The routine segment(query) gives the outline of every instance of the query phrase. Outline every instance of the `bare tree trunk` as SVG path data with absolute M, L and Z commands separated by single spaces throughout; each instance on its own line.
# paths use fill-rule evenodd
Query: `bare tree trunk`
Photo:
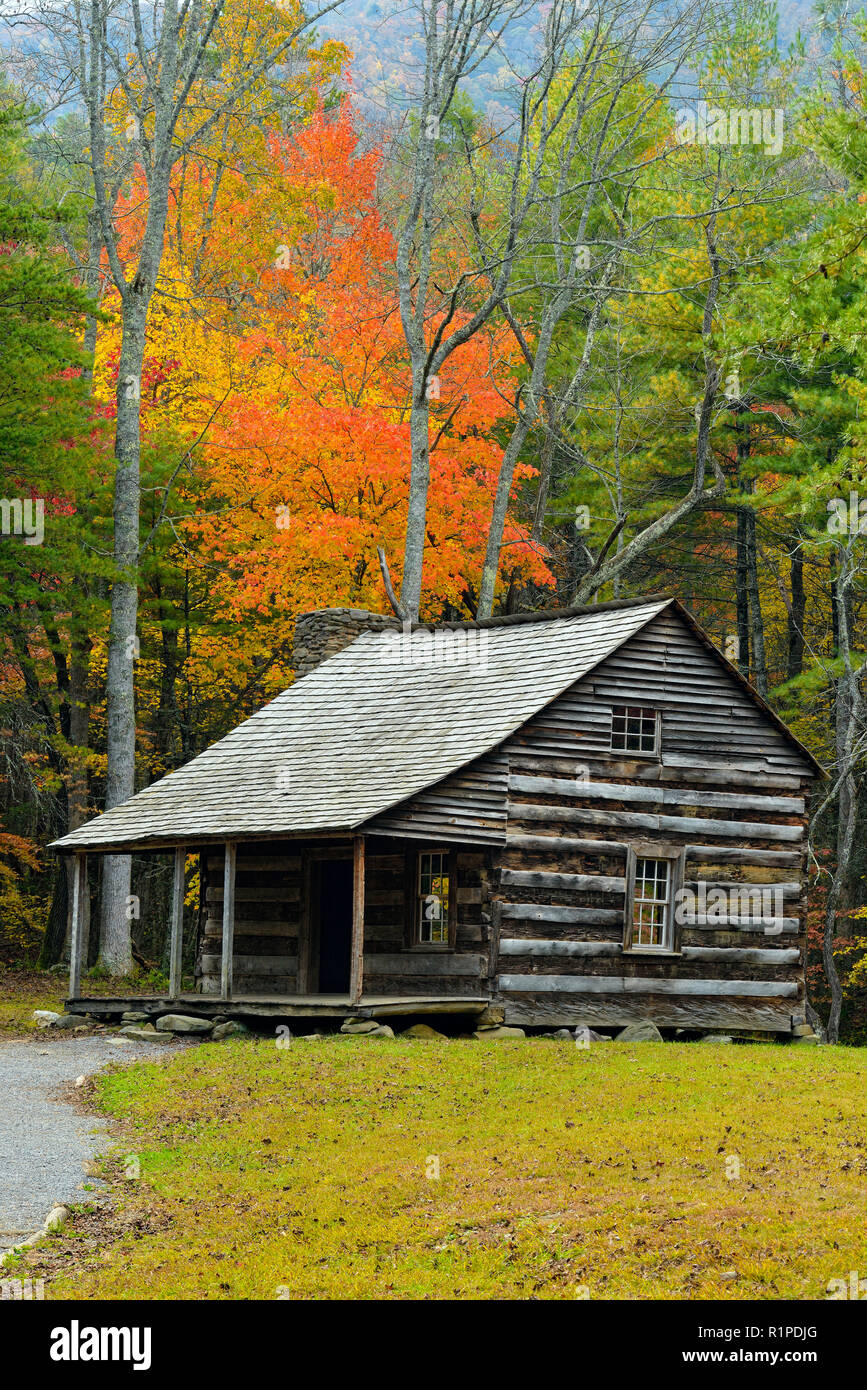
M 758 578 L 756 533 L 756 513 L 751 509 L 746 509 L 746 564 L 750 611 L 750 625 L 752 656 L 752 671 L 757 691 L 763 698 L 767 698 L 768 688 L 764 626 L 761 608 Z
M 736 561 L 735 576 L 737 637 L 738 655 L 737 664 L 742 674 L 748 679 L 750 672 L 750 639 L 748 575 L 747 508 L 739 505 L 736 510 Z
M 107 678 L 107 810 L 133 795 L 135 778 L 134 662 L 136 651 L 140 541 L 140 399 L 148 314 L 161 266 L 173 166 L 189 151 L 198 147 L 286 57 L 301 33 L 340 2 L 328 0 L 317 13 L 298 13 L 298 23 L 275 40 L 273 24 L 250 28 L 229 84 L 212 80 L 211 60 L 232 37 L 224 27 L 226 0 L 165 0 L 146 21 L 136 0 L 126 10 L 106 0 L 57 7 L 45 0 L 34 0 L 34 21 L 42 25 L 40 51 L 44 51 L 52 90 L 77 88 L 87 114 L 89 159 L 95 209 L 90 220 L 88 275 L 99 274 L 95 246 L 105 251 L 109 271 L 120 300 L 121 341 L 115 429 L 114 562 Z M 126 900 L 130 889 L 130 862 L 128 856 L 110 856 L 103 865 L 100 963 L 113 973 L 127 973 L 133 965 Z M 122 237 L 115 223 L 116 198 L 122 185 L 134 176 L 142 178 L 145 225 L 136 267 L 122 260 Z M 127 114 L 126 145 L 117 127 Z M 88 343 L 95 340 L 96 324 L 88 325 Z
M 153 286 L 146 288 L 140 277 L 131 290 L 123 324 L 118 382 L 115 443 L 114 544 L 115 575 L 111 597 L 111 616 L 107 676 L 107 752 L 106 811 L 132 797 L 135 789 L 135 725 L 134 670 L 138 601 L 138 580 L 140 493 L 140 391 L 145 349 L 146 319 Z M 133 965 L 127 902 L 131 889 L 131 861 L 129 856 L 112 855 L 105 858 L 102 881 L 100 963 L 112 974 L 130 974 Z M 162 225 L 151 230 L 162 246 Z
M 427 506 L 430 481 L 429 405 L 425 397 L 426 371 L 413 371 L 413 396 L 410 418 L 410 483 L 400 604 L 410 620 L 418 620 L 422 589 Z
M 790 680 L 802 674 L 805 643 L 804 638 L 804 627 L 806 607 L 805 599 L 803 554 L 800 541 L 797 540 L 791 555 L 790 579 L 791 597 L 791 605 L 787 619 L 788 642 L 787 655 L 787 679 Z
M 851 921 L 840 915 L 849 902 L 853 850 L 857 831 L 858 803 L 855 769 L 858 756 L 858 733 L 863 721 L 863 697 L 858 671 L 853 667 L 851 650 L 850 593 L 855 574 L 853 551 L 857 537 L 849 535 L 846 546 L 839 550 L 839 564 L 834 590 L 838 652 L 843 668 L 837 680 L 835 700 L 835 730 L 837 765 L 839 775 L 836 862 L 828 895 L 823 943 L 823 960 L 832 1000 L 827 1028 L 828 1042 L 838 1042 L 842 1000 L 842 990 L 833 955 L 834 938 L 851 935 Z
M 88 748 L 89 742 L 90 710 L 88 696 L 89 656 L 90 640 L 73 638 L 70 660 L 69 700 L 70 714 L 69 742 L 75 750 Z M 88 785 L 87 773 L 77 760 L 78 754 L 74 751 L 69 760 L 67 780 L 68 792 L 68 831 L 81 827 L 88 817 L 87 793 Z M 74 856 L 66 856 L 67 898 L 69 909 L 63 949 L 64 959 L 68 958 L 75 866 Z M 84 927 L 86 944 L 90 925 L 90 898 L 87 894 L 84 906 L 85 914 Z M 84 959 L 88 955 L 85 944 Z

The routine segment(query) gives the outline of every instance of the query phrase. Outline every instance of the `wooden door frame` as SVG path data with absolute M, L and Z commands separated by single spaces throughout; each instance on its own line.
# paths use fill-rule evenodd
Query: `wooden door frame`
M 353 860 L 353 844 L 330 847 L 315 847 L 302 850 L 301 855 L 300 915 L 299 926 L 297 992 L 302 995 L 314 995 L 319 993 L 319 927 L 320 866 L 324 862 Z

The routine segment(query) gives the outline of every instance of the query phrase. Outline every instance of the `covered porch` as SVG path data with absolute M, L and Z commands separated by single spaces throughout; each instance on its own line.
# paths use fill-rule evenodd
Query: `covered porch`
M 491 1000 L 487 921 L 488 853 L 480 845 L 446 845 L 431 851 L 426 840 L 355 834 L 313 840 L 288 837 L 139 847 L 148 854 L 171 851 L 173 867 L 168 943 L 168 989 L 108 995 L 91 992 L 83 975 L 86 958 L 87 856 L 77 851 L 73 895 L 68 1012 L 108 1019 L 131 1011 L 153 1018 L 170 1011 L 206 1018 L 270 1019 L 421 1018 L 432 1015 L 478 1017 Z M 196 934 L 196 990 L 189 990 L 189 966 L 184 979 L 185 932 L 184 907 L 188 855 L 198 854 L 202 897 Z M 430 923 L 422 905 L 433 889 L 443 897 Z

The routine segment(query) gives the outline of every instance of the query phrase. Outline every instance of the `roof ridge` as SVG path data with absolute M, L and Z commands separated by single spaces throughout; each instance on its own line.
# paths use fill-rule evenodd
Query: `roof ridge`
M 553 621 L 609 611 L 623 610 L 654 604 L 674 602 L 674 595 L 658 593 L 643 596 L 612 600 L 596 603 L 500 615 L 488 618 L 434 622 L 412 621 L 411 631 L 435 630 L 485 629 Z

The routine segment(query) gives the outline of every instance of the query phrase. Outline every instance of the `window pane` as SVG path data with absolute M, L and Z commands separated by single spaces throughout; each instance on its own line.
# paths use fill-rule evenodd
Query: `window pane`
M 650 707 L 634 706 L 615 706 L 612 710 L 611 737 L 610 748 L 617 751 L 633 751 L 643 753 L 652 753 L 656 751 L 658 723 L 656 710 Z
M 449 904 L 449 877 L 446 871 L 447 855 L 441 852 L 422 853 L 419 857 L 419 881 L 417 910 L 419 925 L 419 940 L 424 943 L 448 943 Z
M 632 944 L 634 948 L 664 947 L 667 943 L 667 934 L 669 922 L 669 902 L 670 864 L 669 860 L 639 858 L 636 862 L 635 889 L 633 907 L 633 931 Z

